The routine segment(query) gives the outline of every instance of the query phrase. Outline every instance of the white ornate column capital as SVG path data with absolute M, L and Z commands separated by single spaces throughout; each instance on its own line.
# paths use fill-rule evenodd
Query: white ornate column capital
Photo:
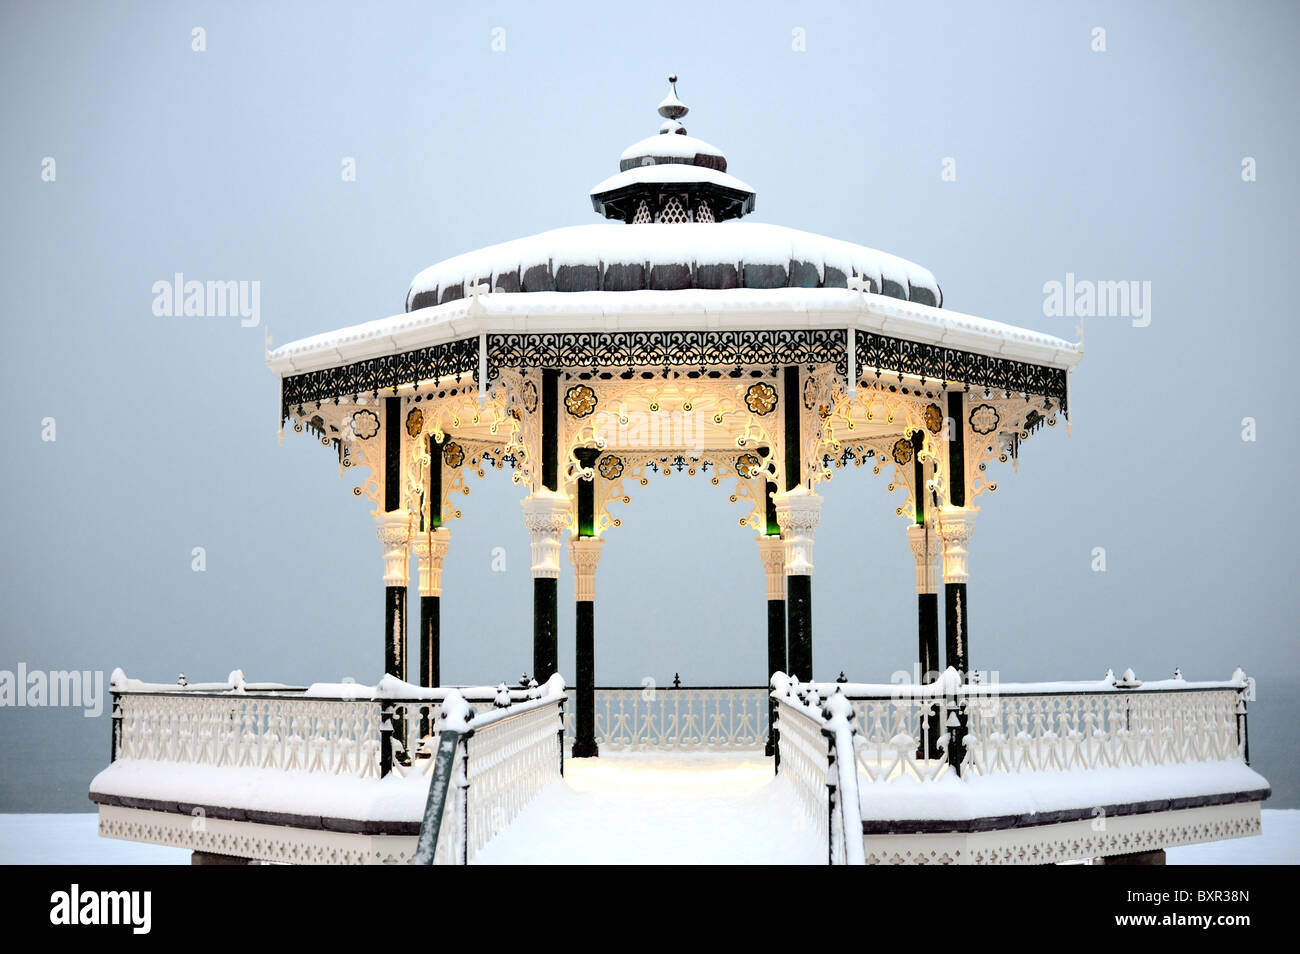
M 417 533 L 413 545 L 417 558 L 420 596 L 441 596 L 441 575 L 445 558 L 448 552 L 451 533 L 446 527 L 440 527 L 429 533 Z
M 760 557 L 765 572 L 766 600 L 785 600 L 785 544 L 779 536 L 767 535 L 756 538 Z
M 945 583 L 967 583 L 969 574 L 967 563 L 967 546 L 973 534 L 977 510 L 969 508 L 943 508 L 938 513 L 938 527 L 943 546 L 943 578 Z
M 785 572 L 787 576 L 811 576 L 813 571 L 813 544 L 814 532 L 820 518 L 822 498 L 801 484 L 793 490 L 773 495 L 777 519 L 782 531 L 781 538 L 785 547 Z
M 569 498 L 565 495 L 543 488 L 521 501 L 525 524 L 531 536 L 532 554 L 531 572 L 534 578 L 546 578 L 557 579 L 560 574 L 560 552 L 562 544 L 561 535 L 569 525 Z
M 412 518 L 410 512 L 404 509 L 393 511 L 375 513 L 374 518 L 377 537 L 384 549 L 384 583 L 386 587 L 406 587 L 409 582 L 409 547 Z
M 569 554 L 575 576 L 575 601 L 595 602 L 594 588 L 596 572 L 601 555 L 603 539 L 594 537 L 576 537 L 569 540 Z
M 916 563 L 916 589 L 918 594 L 933 594 L 938 592 L 938 573 L 942 544 L 939 534 L 928 523 L 923 525 L 914 524 L 907 527 L 908 544 Z

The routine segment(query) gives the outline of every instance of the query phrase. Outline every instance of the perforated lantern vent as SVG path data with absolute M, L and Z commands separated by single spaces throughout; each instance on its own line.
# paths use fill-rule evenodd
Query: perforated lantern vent
M 696 212 L 695 221 L 702 223 L 711 223 L 715 221 L 714 217 L 707 201 L 708 200 L 701 200 Z
M 646 201 L 642 200 L 638 206 L 632 224 L 648 224 L 652 222 L 653 218 Z
M 671 197 L 664 206 L 658 217 L 658 222 L 665 224 L 677 224 L 689 222 L 690 218 L 689 212 L 684 208 L 677 197 Z

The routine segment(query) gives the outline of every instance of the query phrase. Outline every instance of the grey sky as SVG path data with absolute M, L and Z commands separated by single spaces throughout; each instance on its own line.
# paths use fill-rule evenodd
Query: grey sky
M 0 32 L 3 367 L 9 482 L 3 501 L 0 668 L 124 669 L 142 678 L 219 678 L 236 665 L 259 680 L 376 679 L 381 667 L 381 558 L 366 505 L 353 499 L 328 450 L 292 433 L 276 447 L 277 382 L 263 365 L 263 327 L 152 315 L 152 283 L 172 277 L 261 281 L 261 317 L 277 343 L 398 312 L 413 274 L 452 254 L 558 226 L 594 222 L 586 190 L 615 171 L 622 148 L 655 131 L 667 73 L 678 72 L 689 132 L 724 149 L 732 172 L 758 190 L 756 219 L 831 235 L 905 256 L 933 270 L 952 309 L 1074 338 L 1076 319 L 1043 317 L 1043 283 L 1066 278 L 1151 281 L 1152 323 L 1091 318 L 1072 394 L 1073 429 L 1036 434 L 983 506 L 971 550 L 971 663 L 1008 679 L 1097 678 L 1108 668 L 1224 679 L 1238 664 L 1261 677 L 1262 693 L 1297 673 L 1293 474 L 1300 463 L 1287 362 L 1300 337 L 1285 304 L 1297 254 L 1297 8 L 1291 4 L 910 4 L 658 4 L 648 9 L 610 4 L 5 4 Z M 606 546 L 598 580 L 597 683 L 682 676 L 690 683 L 761 683 L 765 664 L 763 580 L 754 543 L 722 489 L 680 476 L 637 493 Z M 913 565 L 885 480 L 860 469 L 830 482 L 816 548 L 814 654 L 818 676 L 881 680 L 915 660 Z M 475 484 L 453 529 L 443 602 L 443 673 L 452 682 L 514 677 L 531 664 L 531 586 L 517 490 L 503 474 Z M 571 574 L 561 580 L 561 668 L 573 670 Z M 494 546 L 507 548 L 508 572 L 490 571 Z M 207 548 L 207 572 L 190 571 L 194 546 Z M 341 182 L 342 157 L 356 158 L 357 182 Z M 1258 182 L 1241 181 L 1244 156 L 1258 161 Z M 1258 419 L 1258 441 L 1240 439 L 1245 416 Z M 40 440 L 44 417 L 57 419 L 57 442 Z M 1093 27 L 1106 29 L 1106 53 L 1091 52 Z M 1107 573 L 1091 571 L 1096 546 L 1106 547 Z M 57 180 L 41 181 L 42 158 L 56 159 Z M 206 30 L 206 52 L 191 51 L 193 27 Z M 943 158 L 956 159 L 956 182 L 940 179 Z M 492 52 L 492 28 L 504 27 L 505 51 Z

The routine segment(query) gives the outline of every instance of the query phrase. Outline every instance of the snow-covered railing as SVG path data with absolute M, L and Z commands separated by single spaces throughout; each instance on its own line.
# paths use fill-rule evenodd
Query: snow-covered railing
M 602 751 L 645 751 L 761 749 L 767 739 L 769 690 L 762 686 L 692 687 L 647 685 L 635 687 L 599 687 L 595 689 L 595 740 Z M 572 700 L 569 721 L 566 725 L 567 738 L 573 741 Z
M 857 863 L 863 846 L 847 833 L 862 829 L 860 788 L 904 780 L 926 783 L 948 776 L 960 779 L 1001 774 L 1249 761 L 1245 704 L 1254 699 L 1254 682 L 1239 670 L 1224 682 L 1187 682 L 1177 672 L 1174 679 L 1142 683 L 1129 671 L 1118 681 L 1110 675 L 1098 682 L 965 685 L 951 669 L 930 685 L 804 684 L 779 672 L 773 675 L 771 696 L 776 704 L 777 771 L 788 778 L 827 844 L 831 863 Z
M 511 703 L 503 689 L 496 708 L 479 716 L 458 693 L 449 694 L 442 704 L 427 806 L 415 857 L 415 864 L 466 864 L 495 835 L 500 832 L 545 785 L 563 775 L 563 713 L 566 696 L 563 678 L 556 674 L 542 687 L 533 689 L 533 698 Z
M 818 837 L 826 843 L 828 863 L 833 864 L 862 864 L 861 820 L 853 752 L 852 706 L 841 692 L 834 692 L 822 707 L 819 691 L 812 687 L 801 687 L 797 679 L 778 672 L 773 676 L 771 697 L 776 708 L 776 767 L 779 775 L 789 780 Z
M 932 782 L 950 771 L 979 774 L 1193 763 L 1248 758 L 1246 703 L 1253 698 L 1253 682 L 1239 670 L 1223 682 L 1190 682 L 1180 678 L 1142 683 L 1129 670 L 1119 681 L 1109 674 L 1101 681 L 965 685 L 951 669 L 930 685 L 816 684 L 810 688 L 823 696 L 838 690 L 854 704 L 854 745 L 863 782 L 878 783 L 903 778 Z
M 979 774 L 1196 763 L 1246 758 L 1245 705 L 1248 694 L 1246 681 L 1194 686 L 1178 680 L 1121 690 L 1080 691 L 1074 690 L 1035 693 L 1001 692 L 986 697 L 966 696 L 963 772 Z
M 110 679 L 113 727 L 110 760 L 126 759 L 309 772 L 365 778 L 380 777 L 414 757 L 430 754 L 430 727 L 437 723 L 441 703 L 450 690 L 421 688 L 387 676 L 375 687 L 355 683 L 315 684 L 304 689 L 268 683 L 249 684 L 237 670 L 223 683 L 167 685 L 128 679 L 119 668 Z M 503 692 L 512 701 L 526 699 L 529 691 L 498 686 L 458 690 L 461 696 L 475 702 L 493 703 Z

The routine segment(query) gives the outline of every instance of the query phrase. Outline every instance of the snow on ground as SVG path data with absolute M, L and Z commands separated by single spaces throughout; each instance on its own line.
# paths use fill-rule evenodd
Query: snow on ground
M 744 755 L 607 753 L 597 759 L 565 760 L 565 782 L 551 784 L 525 808 L 508 829 L 477 854 L 475 864 L 589 863 L 662 864 L 824 864 L 826 847 L 803 814 L 792 788 L 785 780 L 774 778 L 772 762 L 758 753 Z
M 963 819 L 1050 812 L 1122 803 L 1268 789 L 1268 781 L 1239 760 L 1166 765 L 1150 765 L 1010 773 L 1001 772 L 983 776 L 969 773 L 960 778 L 950 772 L 933 781 L 921 782 L 909 776 L 897 777 L 886 783 L 873 783 L 859 771 L 862 818 L 925 819 Z
M 502 834 L 488 844 L 474 860 L 481 864 L 584 863 L 674 864 L 719 863 L 824 863 L 825 851 L 786 780 L 773 778 L 771 761 L 757 754 L 605 754 L 594 760 L 565 760 L 566 780 L 549 785 Z M 0 864 L 61 864 L 84 865 L 189 864 L 189 851 L 98 837 L 96 814 L 0 814 Z M 1300 864 L 1300 810 L 1265 810 L 1262 836 L 1169 849 L 1168 862 L 1175 865 Z

